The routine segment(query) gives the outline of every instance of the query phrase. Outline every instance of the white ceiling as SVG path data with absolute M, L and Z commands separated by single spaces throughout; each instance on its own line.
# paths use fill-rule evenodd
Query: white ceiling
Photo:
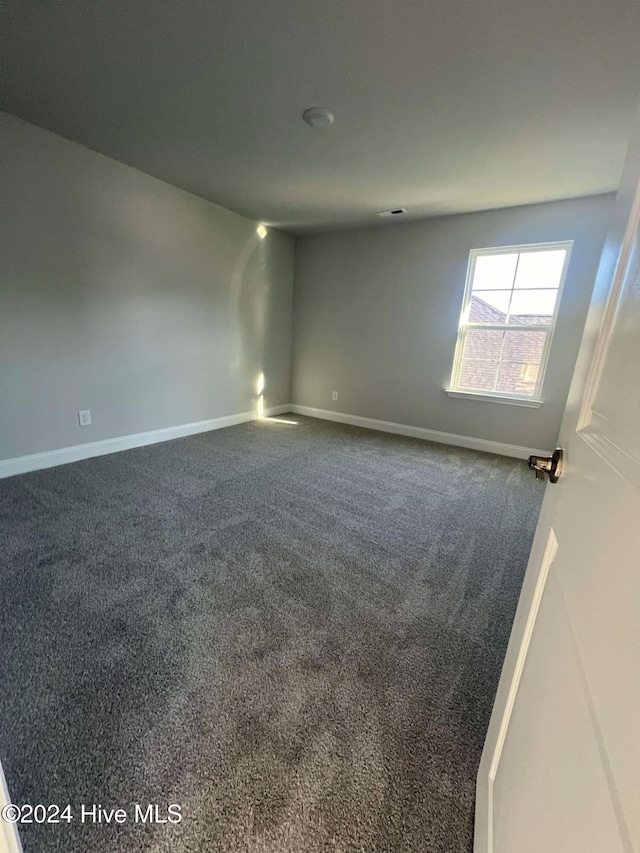
M 2 11 L 6 58 L 0 88 L 2 109 L 224 206 L 294 233 L 381 222 L 374 212 L 403 205 L 412 218 L 469 211 L 606 192 L 616 188 L 640 83 L 640 4 L 635 0 L 179 0 L 5 0 Z M 337 115 L 333 127 L 313 130 L 300 120 L 304 108 L 326 106 Z

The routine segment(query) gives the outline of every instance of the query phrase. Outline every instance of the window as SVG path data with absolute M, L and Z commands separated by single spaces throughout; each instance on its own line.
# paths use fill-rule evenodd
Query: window
M 562 287 L 568 265 L 572 242 L 564 242 L 475 250 L 471 251 L 450 389 L 451 396 L 474 396 L 489 397 L 504 402 L 519 402 L 530 405 L 539 405 L 546 363 Z

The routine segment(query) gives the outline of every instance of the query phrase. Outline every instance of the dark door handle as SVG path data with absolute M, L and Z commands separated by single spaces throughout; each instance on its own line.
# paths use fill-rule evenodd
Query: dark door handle
M 541 480 L 545 480 L 545 474 L 548 475 L 550 483 L 556 483 L 562 473 L 563 457 L 563 452 L 561 448 L 556 448 L 552 456 L 548 457 L 533 455 L 529 456 L 528 464 L 535 472 L 536 479 Z

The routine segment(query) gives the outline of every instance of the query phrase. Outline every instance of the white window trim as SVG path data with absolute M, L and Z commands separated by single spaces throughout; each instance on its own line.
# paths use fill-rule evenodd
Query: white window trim
M 543 400 L 530 397 L 526 397 L 511 395 L 504 395 L 497 392 L 465 391 L 445 389 L 447 394 L 451 397 L 455 398 L 476 400 L 494 402 L 532 408 L 538 408 L 543 404 Z
M 463 399 L 488 401 L 536 408 L 543 404 L 542 393 L 549 354 L 551 347 L 574 241 L 562 241 L 504 246 L 471 250 L 468 263 L 464 294 L 458 329 L 458 334 L 450 383 L 445 390 L 449 396 Z M 485 392 L 478 390 L 458 388 L 458 383 L 462 362 L 465 334 L 467 328 L 504 329 L 506 324 L 476 324 L 467 322 L 471 305 L 472 287 L 477 257 L 485 255 L 507 254 L 517 252 L 549 251 L 555 249 L 563 249 L 567 252 L 557 292 L 557 296 L 550 325 L 535 325 L 519 326 L 515 324 L 508 326 L 510 330 L 546 331 L 547 335 L 540 363 L 537 383 L 532 397 L 491 391 Z

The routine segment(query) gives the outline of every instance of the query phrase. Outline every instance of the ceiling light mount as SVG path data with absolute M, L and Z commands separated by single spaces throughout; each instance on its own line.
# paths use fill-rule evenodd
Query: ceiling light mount
M 310 126 L 315 128 L 320 127 L 327 127 L 333 124 L 335 117 L 333 113 L 326 109 L 317 107 L 311 107 L 303 112 L 302 119 Z

